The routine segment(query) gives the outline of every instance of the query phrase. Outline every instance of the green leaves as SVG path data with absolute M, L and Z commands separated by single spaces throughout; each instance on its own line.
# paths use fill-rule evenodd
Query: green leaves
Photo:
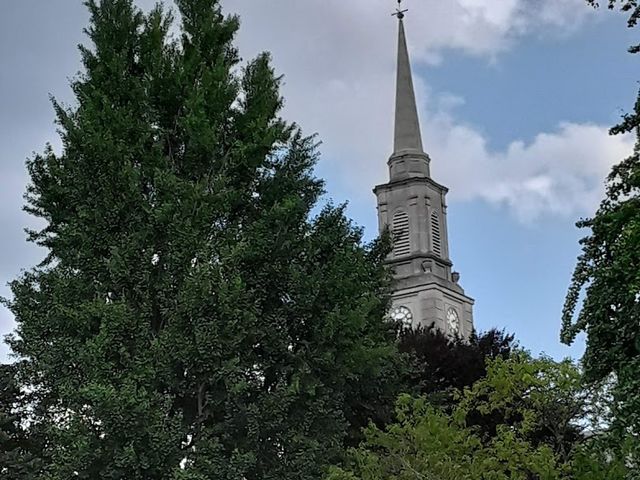
M 614 409 L 617 428 L 632 435 L 640 434 L 640 419 L 637 414 L 640 409 L 640 381 L 637 374 L 640 363 L 640 296 L 640 152 L 640 136 L 632 155 L 613 168 L 607 183 L 607 194 L 595 216 L 578 224 L 591 230 L 591 234 L 582 240 L 583 252 L 579 259 L 564 307 L 562 339 L 567 343 L 571 343 L 579 332 L 587 333 L 587 347 L 584 359 L 587 377 L 594 382 L 615 374 Z M 619 128 L 626 132 L 625 123 L 633 122 L 630 116 Z M 636 104 L 635 116 L 640 115 L 640 99 Z M 584 302 L 580 306 L 578 300 L 584 291 Z M 636 451 L 635 458 L 640 455 L 640 451 Z
M 0 478 L 16 480 L 31 480 L 40 467 L 41 463 L 37 455 L 39 447 L 35 433 L 30 436 L 24 425 L 26 419 L 25 408 L 20 405 L 23 398 L 16 375 L 16 369 L 14 365 L 0 365 Z
M 569 344 L 583 331 L 587 336 L 587 347 L 584 359 L 586 373 L 590 380 L 597 381 L 612 375 L 616 378 L 613 408 L 618 435 L 617 442 L 625 442 L 627 438 L 640 436 L 640 380 L 637 374 L 640 364 L 640 213 L 640 94 L 633 112 L 624 115 L 621 123 L 611 129 L 610 134 L 636 133 L 638 139 L 632 155 L 613 167 L 607 181 L 606 195 L 594 217 L 577 223 L 579 227 L 591 229 L 591 233 L 581 241 L 583 251 L 578 259 L 563 311 L 562 341 Z M 627 24 L 629 28 L 636 27 L 640 18 L 640 6 L 636 0 L 609 0 L 608 8 L 621 10 L 629 15 Z M 637 464 L 640 457 L 640 449 L 636 440 L 632 453 L 623 454 L 628 464 Z M 640 44 L 629 47 L 631 53 L 640 53 Z M 599 2 L 588 0 L 591 5 L 597 7 Z
M 441 409 L 424 397 L 401 396 L 396 403 L 396 420 L 383 429 L 371 425 L 365 432 L 366 438 L 358 448 L 351 450 L 345 466 L 331 470 L 327 478 L 331 480 L 455 479 L 492 480 L 506 479 L 585 480 L 593 478 L 593 472 L 599 472 L 603 478 L 623 478 L 632 471 L 630 465 L 625 465 L 625 458 L 609 446 L 602 448 L 606 438 L 599 436 L 593 426 L 603 427 L 607 420 L 594 405 L 600 400 L 602 391 L 593 391 L 583 388 L 580 370 L 569 361 L 555 362 L 547 358 L 533 359 L 522 353 L 507 359 L 499 357 L 488 362 L 487 376 L 462 392 L 453 408 Z M 488 433 L 480 419 L 492 416 L 496 428 Z M 589 435 L 582 434 L 583 427 Z
M 358 449 L 351 452 L 350 461 L 346 469 L 333 469 L 327 478 L 331 480 L 358 479 L 362 480 L 431 478 L 436 479 L 493 479 L 530 478 L 553 479 L 558 478 L 553 455 L 548 447 L 535 448 L 507 429 L 500 429 L 491 443 L 485 445 L 472 430 L 460 424 L 444 413 L 428 405 L 425 400 L 402 397 L 398 402 L 398 422 L 390 426 L 384 432 L 372 426 L 366 431 L 366 442 Z

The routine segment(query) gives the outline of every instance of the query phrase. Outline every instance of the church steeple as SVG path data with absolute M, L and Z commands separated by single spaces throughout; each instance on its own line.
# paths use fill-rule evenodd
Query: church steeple
M 400 180 L 411 177 L 430 177 L 429 158 L 423 149 L 417 106 L 404 24 L 404 14 L 407 10 L 399 9 L 394 15 L 398 17 L 399 25 L 396 89 L 394 145 L 393 152 L 388 162 L 391 181 Z
M 374 192 L 377 197 L 380 232 L 390 231 L 393 247 L 387 261 L 393 272 L 392 307 L 390 314 L 392 318 L 407 325 L 428 327 L 433 325 L 442 332 L 468 339 L 473 329 L 473 299 L 467 296 L 459 283 L 460 275 L 453 271 L 449 251 L 446 196 L 448 189 L 431 178 L 429 168 L 430 159 L 423 149 L 416 101 L 403 19 L 406 11 L 399 8 L 396 13 L 399 23 L 394 144 L 393 152 L 388 161 L 390 176 L 389 182 L 375 187 Z

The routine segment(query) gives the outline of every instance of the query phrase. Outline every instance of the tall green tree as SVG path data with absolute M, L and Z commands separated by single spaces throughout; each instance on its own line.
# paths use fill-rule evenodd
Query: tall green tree
M 316 142 L 278 116 L 283 103 L 268 54 L 262 54 L 241 69 L 233 41 L 239 18 L 223 16 L 218 0 L 176 0 L 181 22 L 176 36 L 169 33 L 174 21 L 160 6 L 145 15 L 128 0 L 88 0 L 92 20 L 87 30 L 92 45 L 80 48 L 85 71 L 72 83 L 76 105 L 54 104 L 64 150 L 59 154 L 49 147 L 27 163 L 31 179 L 26 210 L 47 222 L 42 230 L 30 232 L 30 239 L 49 250 L 47 260 L 12 283 L 13 300 L 7 302 L 19 326 L 9 345 L 22 361 L 22 374 L 28 384 L 34 424 L 47 435 L 46 467 L 41 477 L 50 480 L 145 479 L 314 479 L 340 457 L 351 417 L 390 380 L 389 363 L 395 359 L 395 332 L 383 321 L 388 283 L 383 242 L 363 247 L 361 232 L 345 216 L 343 207 L 326 206 L 313 216 L 324 187 L 311 171 L 317 159 Z
M 584 361 L 588 378 L 597 381 L 614 373 L 616 379 L 615 398 L 617 423 L 624 433 L 634 436 L 640 445 L 640 328 L 640 127 L 637 131 L 637 141 L 632 155 L 614 167 L 608 178 L 606 196 L 594 217 L 577 223 L 579 227 L 589 228 L 592 232 L 581 241 L 582 253 L 578 260 L 563 312 L 563 325 L 562 338 L 565 343 L 572 343 L 579 332 L 587 332 L 587 345 Z M 635 116 L 640 115 L 640 95 L 635 108 Z M 640 459 L 640 446 L 636 454 Z M 580 302 L 582 291 L 585 299 Z
M 579 333 L 585 332 L 587 336 L 587 347 L 584 359 L 588 381 L 598 381 L 613 375 L 615 385 L 613 406 L 618 439 L 611 438 L 609 443 L 617 442 L 628 461 L 637 465 L 640 459 L 640 381 L 637 373 L 640 369 L 640 277 L 638 273 L 640 265 L 640 93 L 632 112 L 624 115 L 622 121 L 610 130 L 611 134 L 636 134 L 636 144 L 632 155 L 613 168 L 607 179 L 606 195 L 594 217 L 578 222 L 578 227 L 591 229 L 591 233 L 581 240 L 582 252 L 578 259 L 563 311 L 562 341 L 571 344 Z M 612 10 L 618 8 L 629 15 L 627 27 L 636 27 L 640 19 L 640 4 L 635 0 L 608 0 L 607 7 Z M 640 53 L 640 45 L 633 45 L 628 49 L 632 53 Z M 586 0 L 593 6 L 600 6 L 596 0 Z

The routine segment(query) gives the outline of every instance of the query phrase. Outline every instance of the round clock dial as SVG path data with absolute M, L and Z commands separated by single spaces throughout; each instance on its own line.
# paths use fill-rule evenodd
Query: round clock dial
M 396 322 L 401 323 L 404 328 L 408 328 L 412 326 L 413 318 L 412 312 L 408 308 L 404 306 L 399 306 L 394 308 L 393 308 L 390 314 L 391 319 Z
M 460 323 L 458 314 L 456 310 L 450 307 L 447 312 L 447 321 L 450 333 L 458 334 L 460 330 Z

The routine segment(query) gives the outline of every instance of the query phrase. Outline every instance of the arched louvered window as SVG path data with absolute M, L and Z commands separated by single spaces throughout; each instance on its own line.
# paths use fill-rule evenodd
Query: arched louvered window
M 410 254 L 411 249 L 410 246 L 409 217 L 407 213 L 402 211 L 399 211 L 394 214 L 392 225 L 393 247 L 393 253 L 395 257 L 406 255 Z
M 442 244 L 440 224 L 438 213 L 434 211 L 431 215 L 431 228 L 432 246 L 432 250 L 437 256 L 442 257 Z

